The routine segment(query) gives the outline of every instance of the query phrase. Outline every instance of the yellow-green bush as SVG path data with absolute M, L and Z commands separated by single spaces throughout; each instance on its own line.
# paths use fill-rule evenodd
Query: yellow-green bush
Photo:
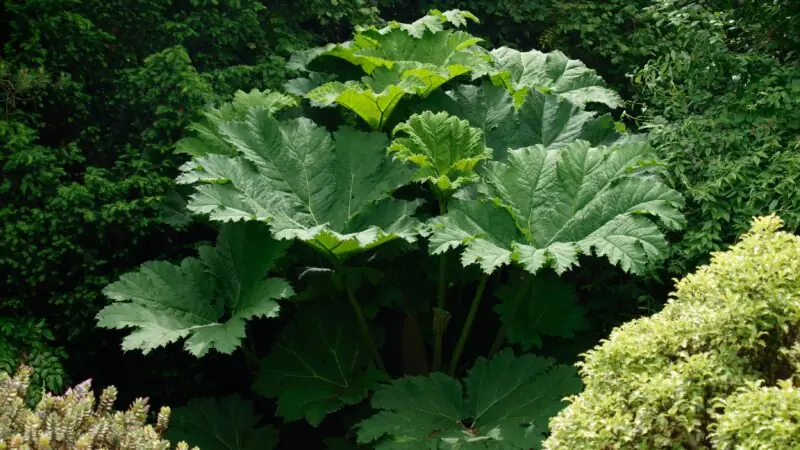
M 26 398 L 31 372 L 31 368 L 23 366 L 16 375 L 10 376 L 4 372 L 0 372 L 0 450 L 12 449 L 29 450 L 90 450 L 94 449 L 117 450 L 166 450 L 172 447 L 170 442 L 161 438 L 169 421 L 170 411 L 169 407 L 162 407 L 158 414 L 156 425 L 146 424 L 149 407 L 146 399 L 137 399 L 126 412 L 112 410 L 117 394 L 115 387 L 105 388 L 96 404 L 89 380 L 69 390 L 62 396 L 45 395 L 33 410 L 27 407 Z M 177 445 L 177 450 L 188 450 L 188 445 L 182 442 Z
M 751 230 L 730 250 L 714 255 L 710 264 L 681 280 L 666 307 L 651 317 L 634 320 L 613 331 L 608 339 L 586 354 L 580 366 L 586 388 L 582 394 L 571 398 L 571 404 L 551 421 L 551 435 L 543 447 L 548 450 L 599 449 L 800 449 L 800 379 L 798 375 L 800 323 L 800 237 L 778 230 L 783 224 L 779 218 L 770 216 L 755 220 Z

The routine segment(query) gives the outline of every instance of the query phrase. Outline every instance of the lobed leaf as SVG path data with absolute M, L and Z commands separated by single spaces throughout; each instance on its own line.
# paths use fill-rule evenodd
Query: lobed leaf
M 228 355 L 238 347 L 245 336 L 245 321 L 257 317 L 276 317 L 280 308 L 276 300 L 295 295 L 291 287 L 283 278 L 264 278 L 276 261 L 285 254 L 288 244 L 271 239 L 267 228 L 253 222 L 250 224 L 231 224 L 223 226 L 215 247 L 204 246 L 199 249 L 199 258 L 185 258 L 179 266 L 158 260 L 143 264 L 139 270 L 123 275 L 120 280 L 107 286 L 102 292 L 114 302 L 97 313 L 98 326 L 106 328 L 134 328 L 133 332 L 124 338 L 122 346 L 124 350 L 140 349 L 145 355 L 154 349 L 185 338 L 184 348 L 196 357 L 203 357 L 211 348 Z
M 470 127 L 469 122 L 443 112 L 437 114 L 427 111 L 420 114 L 416 114 L 394 128 L 393 135 L 403 135 L 395 138 L 388 150 L 397 159 L 417 166 L 414 175 L 414 180 L 420 182 L 430 182 L 445 192 L 452 192 L 468 182 L 476 180 L 475 168 L 478 163 L 491 157 L 492 151 L 485 146 L 482 132 L 478 129 Z
M 674 230 L 681 227 L 684 220 L 678 209 L 683 203 L 682 196 L 661 182 L 652 163 L 653 156 L 645 143 L 629 143 L 613 148 L 591 148 L 586 141 L 577 141 L 564 148 L 549 150 L 541 145 L 511 150 L 507 162 L 489 162 L 483 172 L 485 181 L 484 196 L 501 207 L 477 200 L 460 200 L 452 203 L 447 214 L 431 220 L 431 253 L 436 254 L 449 249 L 463 246 L 462 260 L 464 264 L 478 263 L 487 274 L 512 261 L 533 274 L 546 267 L 552 267 L 559 275 L 577 264 L 580 253 L 607 257 L 610 262 L 629 272 L 641 273 L 650 265 L 666 255 L 666 242 L 655 220 Z
M 258 425 L 262 418 L 255 414 L 251 403 L 234 394 L 220 399 L 208 398 L 193 398 L 185 406 L 173 409 L 165 437 L 173 442 L 184 441 L 205 450 L 270 450 L 276 447 L 278 442 L 278 430 L 269 425 Z
M 578 60 L 572 60 L 559 51 L 544 53 L 534 50 L 523 52 L 506 47 L 501 47 L 491 51 L 497 69 L 491 73 L 491 78 L 494 83 L 507 88 L 518 104 L 522 104 L 529 91 L 538 90 L 544 93 L 558 94 L 569 101 L 582 106 L 588 102 L 602 103 L 611 108 L 616 108 L 622 105 L 622 100 L 616 92 L 605 87 L 604 80 Z
M 326 415 L 336 411 L 345 406 L 359 403 L 388 376 L 373 366 L 370 352 L 358 331 L 358 326 L 353 315 L 344 305 L 337 307 L 314 305 L 305 305 L 299 311 L 294 320 L 282 333 L 268 356 L 262 360 L 259 374 L 253 387 L 256 392 L 270 398 L 277 398 L 278 403 L 277 414 L 289 421 L 304 419 L 313 426 L 319 425 Z
M 461 85 L 446 93 L 438 92 L 430 97 L 419 109 L 437 112 L 444 111 L 469 121 L 470 125 L 484 131 L 486 146 L 494 150 L 494 159 L 502 161 L 507 157 L 508 150 L 535 145 L 542 145 L 548 149 L 559 149 L 578 139 L 587 140 L 592 146 L 607 145 L 616 145 L 630 139 L 616 132 L 613 119 L 607 115 L 596 117 L 595 113 L 583 110 L 580 106 L 559 95 L 547 94 L 534 90 L 527 93 L 520 104 L 516 105 L 513 97 L 503 88 L 485 83 L 479 86 Z
M 254 220 L 268 222 L 273 233 L 278 239 L 300 239 L 327 255 L 341 259 L 397 238 L 415 242 L 419 222 L 412 216 L 420 201 L 400 201 L 390 197 L 394 190 L 410 182 L 411 174 L 408 169 L 386 157 L 387 137 L 380 133 L 370 133 L 344 128 L 332 134 L 305 118 L 279 122 L 263 110 L 253 110 L 245 122 L 228 122 L 221 127 L 221 132 L 240 155 L 236 157 L 213 155 L 195 159 L 191 165 L 185 165 L 179 182 L 202 182 L 188 204 L 188 209 L 199 214 L 209 214 L 212 219 L 223 221 Z
M 466 399 L 461 382 L 441 373 L 434 373 L 427 377 L 408 377 L 395 380 L 373 395 L 372 406 L 381 411 L 357 425 L 359 443 L 374 443 L 377 450 L 394 449 L 483 448 L 492 449 L 539 448 L 547 430 L 548 419 L 563 408 L 562 398 L 580 390 L 581 384 L 575 369 L 565 365 L 555 365 L 552 359 L 526 355 L 517 357 L 508 348 L 489 361 L 480 357 L 466 377 Z
M 574 332 L 585 328 L 588 324 L 584 308 L 577 303 L 577 296 L 573 286 L 561 280 L 553 271 L 536 273 L 527 283 L 515 281 L 501 287 L 495 294 L 500 301 L 493 309 L 499 314 L 502 321 L 509 324 L 507 339 L 509 343 L 520 345 L 522 349 L 527 351 L 542 346 L 542 336 L 550 336 L 568 338 L 574 337 Z

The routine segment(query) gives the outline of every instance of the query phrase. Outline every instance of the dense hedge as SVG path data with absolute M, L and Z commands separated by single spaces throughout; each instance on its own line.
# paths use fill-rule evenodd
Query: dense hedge
M 610 338 L 588 353 L 580 366 L 585 388 L 551 423 L 552 436 L 545 443 L 545 449 L 607 448 L 612 449 L 731 448 L 796 448 L 800 443 L 800 388 L 800 348 L 796 342 L 800 333 L 800 237 L 778 230 L 783 223 L 774 216 L 756 219 L 751 230 L 729 251 L 715 254 L 711 262 L 679 282 L 673 297 L 662 311 L 650 317 L 631 321 L 612 332 Z

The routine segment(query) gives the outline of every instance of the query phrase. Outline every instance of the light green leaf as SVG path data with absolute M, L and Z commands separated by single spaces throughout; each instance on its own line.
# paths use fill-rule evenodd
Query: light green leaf
M 204 450 L 270 450 L 276 447 L 278 442 L 278 431 L 270 425 L 259 426 L 261 418 L 255 414 L 251 403 L 235 394 L 221 399 L 207 398 L 199 398 L 191 399 L 186 406 L 173 409 L 165 438 L 176 444 L 182 441 L 187 442 L 190 447 L 196 446 Z
M 510 323 L 507 336 L 508 343 L 519 344 L 524 351 L 542 346 L 542 336 L 550 336 L 568 338 L 574 337 L 574 332 L 585 328 L 587 324 L 584 308 L 577 304 L 577 296 L 572 285 L 563 281 L 552 271 L 536 273 L 527 283 L 515 281 L 501 287 L 495 294 L 501 300 L 494 308 L 504 323 Z
M 293 322 L 284 330 L 268 356 L 262 360 L 260 371 L 254 385 L 254 391 L 271 398 L 277 398 L 278 403 L 277 414 L 289 421 L 304 419 L 313 426 L 319 425 L 326 415 L 336 411 L 345 406 L 359 403 L 388 376 L 373 366 L 371 357 L 351 310 L 345 304 L 337 305 L 303 305 Z
M 186 338 L 184 348 L 196 357 L 203 357 L 211 348 L 229 355 L 239 346 L 245 335 L 245 321 L 255 317 L 276 317 L 280 308 L 276 300 L 295 295 L 291 287 L 283 278 L 264 278 L 274 264 L 286 251 L 287 243 L 272 240 L 265 226 L 253 223 L 224 225 L 215 247 L 204 246 L 199 249 L 199 258 L 185 258 L 179 266 L 161 260 L 143 264 L 139 270 L 123 275 L 120 280 L 107 286 L 102 292 L 114 301 L 97 314 L 98 326 L 106 328 L 135 328 L 123 341 L 123 350 L 139 349 L 146 354 L 158 347 Z M 223 316 L 229 316 L 227 320 L 220 322 Z
M 486 83 L 480 86 L 461 85 L 446 93 L 436 92 L 419 108 L 436 112 L 444 111 L 469 121 L 471 126 L 481 129 L 484 133 L 486 145 L 494 150 L 494 160 L 505 160 L 508 150 L 540 144 L 549 149 L 562 148 L 577 139 L 587 140 L 592 145 L 618 145 L 622 143 L 621 136 L 615 131 L 613 119 L 607 115 L 595 118 L 595 113 L 586 111 L 579 106 L 558 95 L 546 94 L 536 91 L 529 92 L 521 105 L 517 108 L 511 95 L 503 88 Z
M 545 53 L 534 50 L 523 52 L 506 47 L 493 49 L 491 53 L 495 60 L 496 71 L 491 74 L 491 79 L 495 84 L 506 87 L 520 105 L 530 90 L 538 90 L 545 93 L 559 94 L 574 103 L 582 106 L 588 102 L 602 103 L 612 108 L 620 107 L 623 101 L 616 92 L 605 87 L 604 81 L 593 70 L 588 68 L 580 61 L 570 59 L 560 51 Z
M 398 72 L 381 68 L 373 72 L 373 76 L 363 77 L 361 82 L 349 81 L 345 83 L 337 82 L 330 82 L 310 91 L 306 96 L 314 107 L 328 107 L 337 104 L 353 111 L 375 130 L 380 130 L 384 125 L 399 102 L 407 94 L 412 94 L 424 87 L 424 81 L 414 76 L 400 77 Z
M 298 239 L 306 242 L 328 255 L 343 258 L 397 238 L 415 242 L 419 222 L 411 216 L 419 203 L 396 200 L 390 197 L 393 191 L 411 180 L 411 171 L 386 157 L 387 137 L 380 133 L 369 133 L 344 128 L 332 134 L 304 117 L 282 122 L 272 118 L 264 111 L 256 110 L 243 122 L 230 122 L 221 127 L 222 133 L 241 156 L 232 158 L 215 155 L 195 159 L 179 180 L 203 182 L 188 204 L 188 209 L 199 214 L 210 214 L 214 220 L 256 220 L 269 222 L 272 231 L 278 239 Z
M 430 11 L 427 15 L 410 24 L 406 24 L 392 21 L 386 26 L 380 29 L 373 27 L 360 27 L 356 29 L 361 32 L 374 31 L 382 36 L 397 30 L 405 31 L 409 35 L 415 38 L 420 39 L 424 36 L 426 31 L 432 33 L 437 33 L 443 30 L 445 24 L 451 24 L 457 27 L 466 26 L 468 19 L 476 23 L 480 23 L 479 19 L 470 12 L 456 9 L 443 12 L 435 9 Z
M 335 82 L 322 85 L 306 94 L 314 106 L 324 107 L 338 104 L 352 110 L 376 130 L 381 129 L 389 118 L 397 103 L 406 95 L 418 95 L 425 98 L 445 83 L 459 76 L 470 74 L 473 80 L 491 71 L 491 55 L 477 44 L 482 40 L 462 31 L 445 30 L 443 24 L 452 23 L 458 26 L 464 25 L 467 19 L 476 19 L 471 14 L 455 10 L 442 13 L 436 11 L 412 24 L 390 23 L 385 28 L 365 27 L 359 28 L 351 41 L 308 50 L 293 57 L 293 67 L 304 69 L 314 60 L 328 58 L 338 58 L 360 67 L 367 75 L 359 81 Z M 292 88 L 294 92 L 302 92 L 308 84 L 304 82 Z
M 577 141 L 565 147 L 551 151 L 541 145 L 511 150 L 506 163 L 489 162 L 484 169 L 485 195 L 503 207 L 492 210 L 490 204 L 472 200 L 453 202 L 447 214 L 430 220 L 432 254 L 463 245 L 462 261 L 466 264 L 478 262 L 485 273 L 491 273 L 499 266 L 513 261 L 534 275 L 544 267 L 552 267 L 559 275 L 577 264 L 579 253 L 608 257 L 610 262 L 629 272 L 640 273 L 666 255 L 667 244 L 655 221 L 673 229 L 682 227 L 684 220 L 678 209 L 683 203 L 682 196 L 662 183 L 653 164 L 654 156 L 644 142 L 627 143 L 613 148 L 591 148 L 586 141 Z
M 388 150 L 397 159 L 417 166 L 414 175 L 414 180 L 420 182 L 430 182 L 445 192 L 452 192 L 466 183 L 476 179 L 475 168 L 480 161 L 490 158 L 492 153 L 490 149 L 485 146 L 482 132 L 478 129 L 470 127 L 466 120 L 461 120 L 444 112 L 436 114 L 429 111 L 421 114 L 415 114 L 407 121 L 397 125 L 392 133 L 397 136 Z
M 548 419 L 565 406 L 561 399 L 580 390 L 581 385 L 575 369 L 565 365 L 555 365 L 554 360 L 530 355 L 515 357 L 510 350 L 505 350 L 490 361 L 480 357 L 466 378 L 466 399 L 460 382 L 441 373 L 435 373 L 428 377 L 410 377 L 394 380 L 389 385 L 375 393 L 372 400 L 372 407 L 381 411 L 357 425 L 359 443 L 374 443 L 377 450 L 398 449 L 482 448 L 491 449 L 539 449 L 547 429 Z

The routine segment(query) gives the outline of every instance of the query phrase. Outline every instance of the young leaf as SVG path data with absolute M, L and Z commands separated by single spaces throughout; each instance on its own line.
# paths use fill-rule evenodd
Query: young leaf
M 267 228 L 257 223 L 244 224 L 231 224 L 223 226 L 215 247 L 204 246 L 199 249 L 199 258 L 185 258 L 179 266 L 158 260 L 143 264 L 139 270 L 123 275 L 120 280 L 107 286 L 102 292 L 116 302 L 105 307 L 97 314 L 98 326 L 106 328 L 136 328 L 123 341 L 122 347 L 126 350 L 140 349 L 145 354 L 156 348 L 187 337 L 184 348 L 196 357 L 203 357 L 211 348 L 228 355 L 238 347 L 245 335 L 245 321 L 255 317 L 276 317 L 280 308 L 276 300 L 295 295 L 291 287 L 283 278 L 264 278 L 279 257 L 284 255 L 288 244 L 271 239 Z M 230 318 L 220 322 L 225 315 Z
M 538 90 L 545 93 L 559 94 L 572 102 L 582 106 L 588 102 L 602 103 L 612 108 L 620 107 L 623 102 L 616 92 L 605 87 L 604 81 L 593 70 L 588 68 L 579 60 L 571 60 L 559 51 L 544 53 L 534 50 L 523 52 L 506 47 L 493 49 L 491 53 L 495 60 L 496 71 L 491 74 L 491 79 L 495 84 L 506 87 L 520 105 L 530 90 Z
M 262 360 L 259 375 L 253 387 L 256 392 L 270 398 L 277 398 L 278 403 L 277 414 L 289 421 L 304 419 L 313 426 L 319 425 L 325 416 L 346 406 L 361 402 L 370 390 L 374 390 L 388 376 L 372 366 L 370 353 L 358 331 L 358 326 L 351 311 L 343 305 L 338 307 L 314 305 L 304 305 L 292 323 L 283 332 L 268 356 Z
M 173 409 L 165 438 L 173 442 L 185 441 L 191 446 L 195 446 L 207 450 L 270 450 L 276 447 L 278 442 L 278 431 L 270 425 L 258 426 L 261 418 L 255 414 L 251 403 L 235 394 L 221 399 L 207 398 L 199 398 L 191 399 L 186 406 Z
M 458 26 L 465 24 L 467 18 L 474 19 L 471 14 L 458 11 L 434 12 L 410 25 L 393 22 L 380 30 L 374 27 L 360 28 L 351 41 L 340 44 L 332 44 L 305 52 L 293 58 L 295 67 L 304 68 L 315 59 L 327 57 L 339 58 L 359 67 L 368 75 L 357 81 L 326 83 L 305 94 L 314 106 L 324 107 L 339 104 L 353 111 L 376 130 L 382 129 L 400 99 L 409 94 L 426 97 L 443 84 L 456 77 L 470 73 L 474 79 L 484 75 L 491 69 L 491 55 L 476 44 L 482 40 L 465 32 L 445 30 L 442 23 L 452 23 Z
M 430 182 L 443 191 L 450 192 L 456 190 L 466 183 L 476 179 L 475 166 L 481 161 L 491 157 L 492 151 L 484 145 L 483 133 L 478 129 L 470 127 L 469 122 L 443 112 L 436 114 L 429 111 L 420 114 L 415 114 L 407 121 L 396 126 L 393 135 L 401 134 L 405 136 L 396 138 L 388 150 L 396 159 L 416 165 L 414 180 L 420 182 Z
M 520 291 L 519 280 L 503 286 L 495 293 L 501 301 L 494 308 L 504 323 L 509 323 L 507 338 L 509 343 L 520 345 L 523 350 L 542 347 L 542 335 L 569 338 L 574 337 L 574 332 L 585 328 L 588 323 L 585 314 L 584 308 L 577 304 L 577 297 L 573 286 L 563 281 L 550 270 L 531 276 L 531 280 L 523 286 L 524 290 Z
M 412 216 L 420 201 L 396 201 L 389 196 L 395 189 L 408 183 L 411 178 L 410 170 L 386 157 L 387 137 L 380 133 L 369 133 L 344 128 L 332 134 L 305 118 L 278 122 L 263 110 L 253 110 L 245 122 L 231 122 L 221 126 L 221 132 L 241 155 L 234 158 L 216 155 L 194 159 L 192 165 L 184 165 L 180 182 L 203 182 L 189 201 L 188 209 L 199 214 L 209 214 L 213 220 L 227 221 L 248 220 L 268 221 L 275 236 L 280 239 L 300 239 L 326 254 L 340 259 L 398 238 L 414 243 L 419 223 Z
M 444 111 L 469 121 L 472 126 L 481 129 L 485 136 L 486 145 L 494 150 L 494 159 L 502 161 L 507 157 L 507 150 L 540 144 L 549 149 L 562 148 L 577 139 L 587 140 L 592 146 L 617 144 L 621 143 L 619 134 L 615 131 L 613 119 L 607 115 L 596 118 L 593 112 L 584 111 L 581 107 L 558 95 L 545 94 L 535 90 L 528 93 L 521 105 L 515 106 L 514 100 L 506 90 L 485 82 L 482 86 L 462 85 L 446 93 L 438 93 L 432 96 L 423 104 L 422 108 L 434 111 Z
M 407 94 L 412 94 L 424 85 L 424 81 L 416 76 L 401 77 L 397 71 L 391 71 L 380 67 L 370 76 L 363 77 L 361 82 L 349 81 L 344 83 L 338 82 L 329 82 L 309 92 L 306 96 L 314 107 L 327 107 L 338 104 L 354 112 L 375 130 L 381 130 L 400 100 Z
M 544 267 L 552 267 L 559 275 L 576 264 L 579 253 L 608 257 L 610 262 L 629 272 L 642 273 L 648 266 L 666 255 L 667 245 L 663 235 L 654 221 L 658 220 L 670 229 L 680 229 L 684 220 L 678 209 L 683 203 L 682 196 L 662 183 L 659 178 L 649 172 L 653 155 L 645 142 L 629 143 L 613 148 L 591 148 L 586 141 L 578 141 L 557 150 L 548 150 L 541 145 L 509 151 L 508 163 L 489 162 L 484 171 L 486 196 L 503 207 L 475 200 L 458 200 L 451 203 L 447 214 L 431 220 L 431 253 L 438 254 L 449 249 L 463 246 L 462 261 L 464 265 L 478 263 L 487 274 L 512 261 L 534 275 Z
M 526 355 L 517 357 L 507 348 L 490 361 L 480 357 L 466 378 L 466 400 L 460 382 L 441 373 L 435 373 L 428 377 L 408 377 L 395 380 L 374 394 L 371 405 L 380 412 L 358 424 L 358 439 L 360 443 L 375 443 L 375 449 L 434 449 L 441 448 L 538 449 L 547 431 L 548 419 L 565 406 L 561 399 L 580 390 L 581 384 L 574 368 L 564 365 L 555 365 L 552 359 Z

